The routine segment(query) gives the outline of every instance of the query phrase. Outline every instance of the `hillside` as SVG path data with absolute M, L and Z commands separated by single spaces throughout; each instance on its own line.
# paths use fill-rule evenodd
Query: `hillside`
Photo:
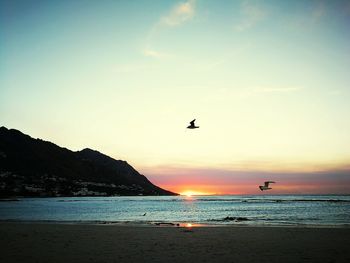
M 116 160 L 95 150 L 87 149 L 76 152 L 58 146 L 52 143 L 40 139 L 36 139 L 24 134 L 17 130 L 0 127 L 0 196 L 100 196 L 123 195 L 176 195 L 176 194 L 158 187 L 153 184 L 143 175 L 138 172 L 131 166 L 126 161 Z

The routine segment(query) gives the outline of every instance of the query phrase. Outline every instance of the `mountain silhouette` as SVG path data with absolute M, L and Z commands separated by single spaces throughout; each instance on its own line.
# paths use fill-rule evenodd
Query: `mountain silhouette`
M 0 196 L 102 196 L 125 195 L 178 195 L 152 184 L 144 175 L 142 175 L 125 161 L 120 160 L 116 160 L 95 150 L 87 149 L 75 152 L 58 146 L 53 143 L 39 139 L 35 139 L 17 130 L 4 127 L 0 127 Z

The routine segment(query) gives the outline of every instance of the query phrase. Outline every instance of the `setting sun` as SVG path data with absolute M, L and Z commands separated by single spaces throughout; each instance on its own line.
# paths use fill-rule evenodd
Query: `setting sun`
M 200 192 L 196 191 L 192 191 L 188 190 L 190 191 L 185 191 L 180 193 L 180 195 L 184 196 L 188 196 L 188 197 L 192 196 L 201 195 L 208 195 L 208 193 Z

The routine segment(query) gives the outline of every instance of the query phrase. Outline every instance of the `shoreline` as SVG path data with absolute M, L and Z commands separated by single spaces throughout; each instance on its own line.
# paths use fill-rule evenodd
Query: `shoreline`
M 255 227 L 245 226 L 223 227 L 196 227 L 188 228 L 184 227 L 154 226 L 147 227 L 143 226 L 136 227 L 131 225 L 73 224 L 0 222 L 0 246 L 3 250 L 0 254 L 0 262 L 6 263 L 19 262 L 52 262 L 56 263 L 81 262 L 191 262 L 255 262 L 277 262 L 350 262 L 350 251 L 348 247 L 350 240 L 350 228 L 315 228 L 293 227 Z
M 115 226 L 142 227 L 159 227 L 182 228 L 186 228 L 190 224 L 192 228 L 200 228 L 204 227 L 213 228 L 241 227 L 254 228 L 329 228 L 327 229 L 339 228 L 350 229 L 350 224 L 304 224 L 271 224 L 243 223 L 239 222 L 225 223 L 217 224 L 219 223 L 210 223 L 196 222 L 186 221 L 182 222 L 154 221 L 107 221 L 103 220 L 99 221 L 68 221 L 46 220 L 14 220 L 10 219 L 6 220 L 0 220 L 0 224 L 30 224 L 71 225 L 85 225 L 108 226 Z

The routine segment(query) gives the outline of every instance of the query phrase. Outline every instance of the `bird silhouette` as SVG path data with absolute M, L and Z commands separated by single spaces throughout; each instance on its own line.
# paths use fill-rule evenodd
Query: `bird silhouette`
M 263 186 L 259 186 L 259 187 L 261 191 L 268 190 L 273 189 L 269 187 L 270 182 L 271 183 L 276 183 L 273 181 L 265 181 Z
M 191 121 L 189 126 L 186 128 L 190 129 L 194 129 L 199 128 L 199 126 L 195 126 L 195 120 L 197 119 L 195 119 Z

